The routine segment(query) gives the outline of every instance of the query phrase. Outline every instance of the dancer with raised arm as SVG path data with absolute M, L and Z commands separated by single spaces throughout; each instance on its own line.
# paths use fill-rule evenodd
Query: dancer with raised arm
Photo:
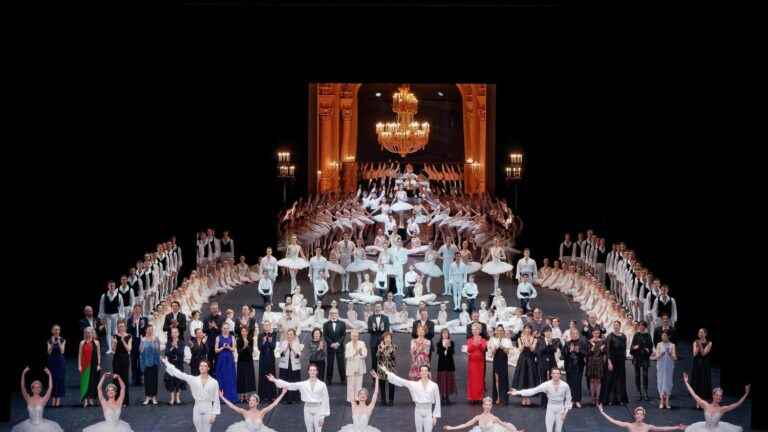
M 624 422 L 616 420 L 604 412 L 602 404 L 598 404 L 598 411 L 610 422 L 615 425 L 626 429 L 631 432 L 675 431 L 676 430 L 685 430 L 686 426 L 682 424 L 675 426 L 660 427 L 644 423 L 646 412 L 645 408 L 641 406 L 636 407 L 633 412 L 634 418 L 634 422 Z
M 419 371 L 420 375 L 420 379 L 416 381 L 409 381 L 402 378 L 380 365 L 379 369 L 386 374 L 387 378 L 392 385 L 408 388 L 415 406 L 415 418 L 416 432 L 431 432 L 437 421 L 441 416 L 441 401 L 438 384 L 430 380 L 430 367 L 427 365 L 422 365 Z
M 223 391 L 220 391 L 220 399 L 231 409 L 242 416 L 244 420 L 233 424 L 228 427 L 225 432 L 276 432 L 275 430 L 268 427 L 263 424 L 263 419 L 265 415 L 275 408 L 286 393 L 288 389 L 283 389 L 279 396 L 271 404 L 260 410 L 258 407 L 260 400 L 256 394 L 252 394 L 248 400 L 248 409 L 243 409 L 236 406 L 229 401 L 224 395 Z
M 380 430 L 368 424 L 374 408 L 376 404 L 379 390 L 379 376 L 373 369 L 369 374 L 375 379 L 374 390 L 370 403 L 367 403 L 368 393 L 367 389 L 363 388 L 357 391 L 356 399 L 351 402 L 352 419 L 352 423 L 342 427 L 338 432 L 381 432 Z
M 126 394 L 125 387 L 126 386 L 119 374 L 111 373 L 106 373 L 102 376 L 98 386 L 98 396 L 103 412 L 105 419 L 104 421 L 90 426 L 83 429 L 83 432 L 134 432 L 127 422 L 120 420 L 120 416 Z M 111 383 L 107 385 L 107 396 L 105 399 L 102 389 L 103 380 L 110 377 L 117 380 L 120 388 Z
M 43 418 L 43 410 L 51 396 L 53 385 L 53 378 L 48 368 L 43 369 L 48 377 L 48 386 L 45 394 L 41 395 L 42 391 L 42 383 L 37 380 L 33 381 L 31 385 L 31 394 L 28 394 L 25 383 L 25 377 L 30 368 L 26 367 L 23 371 L 21 377 L 21 393 L 27 405 L 29 419 L 26 420 L 14 426 L 10 432 L 63 432 L 63 429 L 57 423 Z
M 482 402 L 483 412 L 465 423 L 457 426 L 444 426 L 443 431 L 449 431 L 458 430 L 471 427 L 472 425 L 478 425 L 469 431 L 472 432 L 526 432 L 522 429 L 517 429 L 512 423 L 504 422 L 490 412 L 492 411 L 493 401 L 491 397 L 485 397 Z
M 220 414 L 219 389 L 219 385 L 217 381 L 209 375 L 210 366 L 207 360 L 201 361 L 199 367 L 200 374 L 196 376 L 189 375 L 179 370 L 164 357 L 160 358 L 166 369 L 166 373 L 184 381 L 188 384 L 195 402 L 193 410 L 193 423 L 197 432 L 210 432 L 212 425 L 215 421 L 216 417 Z
M 683 379 L 686 387 L 693 398 L 699 406 L 703 407 L 704 413 L 705 421 L 692 424 L 685 429 L 686 432 L 741 432 L 743 427 L 720 421 L 723 415 L 738 408 L 746 399 L 750 391 L 751 385 L 745 385 L 745 393 L 736 403 L 728 405 L 720 405 L 724 391 L 720 388 L 715 388 L 712 392 L 712 403 L 708 402 L 695 393 L 689 382 L 688 374 L 683 372 Z
M 326 384 L 322 381 L 318 379 L 318 368 L 312 363 L 308 369 L 309 378 L 304 381 L 290 383 L 276 378 L 272 375 L 267 376 L 268 380 L 274 383 L 277 387 L 300 392 L 302 401 L 304 402 L 304 414 L 305 424 L 307 432 L 321 432 L 326 417 L 330 416 L 329 395 Z
M 567 383 L 561 380 L 561 371 L 557 368 L 553 368 L 550 373 L 551 379 L 531 389 L 519 390 L 513 389 L 509 390 L 509 394 L 513 396 L 531 397 L 539 393 L 545 393 L 547 397 L 547 408 L 545 422 L 547 432 L 561 432 L 568 412 L 572 408 L 571 391 Z

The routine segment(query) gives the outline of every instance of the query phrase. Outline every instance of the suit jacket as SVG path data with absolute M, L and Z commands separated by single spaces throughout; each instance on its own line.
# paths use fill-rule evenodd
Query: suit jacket
M 140 317 L 138 321 L 138 325 L 134 324 L 133 314 L 126 319 L 127 325 L 127 333 L 131 335 L 133 343 L 132 348 L 137 351 L 139 345 L 141 337 L 144 337 L 146 333 L 146 328 L 149 320 L 145 317 Z M 138 336 L 136 335 L 138 330 Z
M 481 337 L 485 339 L 485 340 L 489 340 L 490 337 L 487 330 L 487 326 L 486 324 L 479 321 L 476 322 L 479 323 L 481 327 L 481 334 L 480 332 Z M 466 327 L 466 336 L 468 340 L 472 335 L 472 326 L 475 322 L 470 322 Z
M 434 351 L 434 344 L 433 340 L 435 336 L 435 332 L 434 330 L 435 324 L 432 320 L 427 320 L 426 323 L 427 327 L 427 331 L 425 333 L 425 338 L 430 341 L 430 353 Z M 417 338 L 417 327 L 422 324 L 420 320 L 416 320 L 413 324 L 412 329 L 412 338 Z
M 186 333 L 187 322 L 186 321 L 186 316 L 180 311 L 175 315 L 177 315 L 176 319 L 180 337 L 183 338 Z M 163 330 L 168 333 L 168 337 L 170 340 L 170 332 L 172 327 L 173 317 L 173 313 L 170 313 L 165 316 L 164 326 L 163 324 Z
M 368 332 L 370 335 L 370 345 L 372 349 L 377 349 L 382 337 L 383 333 L 390 331 L 390 325 L 389 318 L 383 313 L 379 315 L 381 319 L 380 322 L 380 328 L 376 329 L 375 314 L 371 315 L 368 319 Z
M 93 326 L 97 336 L 103 336 L 105 333 L 105 329 L 99 329 L 100 326 L 103 325 L 100 319 L 95 316 L 92 316 Z M 85 328 L 90 327 L 91 323 L 84 317 L 79 321 L 80 337 L 81 341 L 84 336 L 84 332 Z
M 331 344 L 336 343 L 340 344 L 336 350 L 344 350 L 344 342 L 346 335 L 346 326 L 344 322 L 340 320 L 336 320 L 336 332 L 333 331 L 332 321 L 328 320 L 323 326 L 323 336 L 326 342 L 327 349 L 334 350 Z

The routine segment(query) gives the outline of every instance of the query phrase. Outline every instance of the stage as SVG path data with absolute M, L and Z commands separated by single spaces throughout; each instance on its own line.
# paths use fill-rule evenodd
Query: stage
M 693 401 L 683 387 L 682 372 L 690 368 L 690 347 L 688 342 L 677 345 L 681 360 L 676 364 L 674 394 L 671 400 L 672 410 L 658 410 L 654 362 L 650 368 L 650 402 L 637 403 L 634 382 L 634 369 L 627 360 L 627 385 L 631 402 L 625 407 L 606 407 L 606 412 L 620 421 L 631 421 L 631 408 L 639 404 L 648 408 L 647 423 L 662 426 L 703 421 L 703 412 L 695 410 Z M 159 406 L 142 406 L 143 387 L 130 387 L 131 405 L 123 410 L 122 419 L 130 423 L 135 431 L 187 432 L 192 430 L 192 398 L 188 391 L 182 392 L 183 406 L 167 406 L 168 397 L 163 387 L 161 371 Z M 67 431 L 79 431 L 87 426 L 103 420 L 102 410 L 97 407 L 82 408 L 78 403 L 79 377 L 74 359 L 69 359 L 67 374 L 67 392 L 64 408 L 47 408 L 44 414 L 46 418 L 56 421 Z M 369 424 L 384 431 L 414 431 L 413 404 L 407 390 L 397 387 L 394 407 L 377 405 Z M 459 425 L 482 411 L 480 406 L 467 404 L 464 392 L 466 377 L 466 356 L 458 352 L 455 357 L 457 371 L 456 376 L 459 393 L 451 398 L 454 404 L 442 407 L 442 417 L 433 431 L 441 430 L 444 425 Z M 535 406 L 524 408 L 519 405 L 520 398 L 510 398 L 511 404 L 505 407 L 494 406 L 494 414 L 528 432 L 543 432 L 545 410 L 538 407 L 539 397 L 532 399 Z M 616 431 L 620 429 L 608 423 L 591 403 L 587 396 L 583 401 L 583 409 L 574 408 L 568 416 L 564 430 L 570 432 Z M 545 314 L 560 317 L 563 329 L 571 319 L 583 320 L 584 314 L 577 305 L 558 292 L 540 288 L 537 305 L 542 307 Z M 336 374 L 334 384 L 329 387 L 331 403 L 331 416 L 326 419 L 323 430 L 332 432 L 351 422 L 351 410 L 346 400 L 346 386 L 339 384 Z M 304 431 L 304 420 L 300 405 L 278 405 L 264 420 L 266 425 L 278 431 Z M 262 304 L 254 284 L 237 287 L 233 292 L 215 297 L 223 309 L 230 308 L 237 310 L 244 304 Z M 410 361 L 407 352 L 411 336 L 395 332 L 394 341 L 400 348 L 397 358 L 398 375 L 406 377 Z M 17 390 L 12 396 L 11 423 L 0 425 L 0 431 L 10 430 L 10 426 L 27 418 L 24 402 Z M 724 416 L 723 420 L 738 425 L 750 425 L 751 403 L 749 399 L 739 409 Z M 222 404 L 222 414 L 218 416 L 212 430 L 223 431 L 234 422 L 240 421 L 241 417 Z M 274 300 L 277 304 L 288 291 L 290 282 L 287 275 L 281 275 L 276 285 Z M 477 278 L 481 298 L 486 298 L 492 285 L 491 277 L 478 273 Z M 508 304 L 515 305 L 511 280 L 504 278 L 502 284 Z M 306 272 L 300 272 L 299 279 L 303 295 L 311 299 Z M 432 280 L 432 292 L 442 293 L 442 279 Z M 101 363 L 110 371 L 111 356 L 104 356 Z M 713 369 L 713 386 L 719 385 L 719 370 Z M 455 335 L 454 342 L 464 344 L 465 335 Z M 490 383 L 490 363 L 488 363 L 486 389 Z M 437 305 L 430 309 L 430 317 L 436 317 Z M 362 317 L 362 305 L 356 305 L 358 316 Z M 372 390 L 369 375 L 365 381 L 365 386 Z M 340 295 L 329 295 L 326 303 Z M 263 311 L 259 309 L 256 316 L 259 320 Z M 309 337 L 305 331 L 302 335 L 302 341 Z M 726 403 L 734 402 L 734 398 L 727 398 Z M 455 314 L 451 311 L 448 319 L 453 319 Z M 360 338 L 367 341 L 368 336 L 364 334 Z M 415 307 L 411 307 L 410 312 L 413 317 Z M 347 308 L 341 308 L 342 316 Z M 207 306 L 202 314 L 207 314 Z M 745 431 L 752 430 L 744 426 Z

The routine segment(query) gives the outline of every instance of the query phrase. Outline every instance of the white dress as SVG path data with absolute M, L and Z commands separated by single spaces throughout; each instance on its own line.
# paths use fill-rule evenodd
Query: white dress
M 443 273 L 439 266 L 434 263 L 435 259 L 435 253 L 432 251 L 427 251 L 424 262 L 419 262 L 414 265 L 420 272 L 426 275 L 434 278 L 441 277 Z
M 353 423 L 343 426 L 338 432 L 381 432 L 380 430 L 372 426 L 368 425 L 369 419 L 369 415 L 365 414 L 361 414 L 357 415 L 352 416 Z
M 264 425 L 261 420 L 255 420 L 247 419 L 233 424 L 228 427 L 225 432 L 276 432 L 275 430 Z
M 409 211 L 413 209 L 412 205 L 407 203 L 407 193 L 404 191 L 398 191 L 396 195 L 397 200 L 396 203 L 391 206 L 390 209 L 395 212 L 402 212 Z
M 278 266 L 284 267 L 296 270 L 300 270 L 305 268 L 309 266 L 308 261 L 300 257 L 299 258 L 299 254 L 300 246 L 296 245 L 289 245 L 287 248 L 286 257 L 282 259 L 277 261 Z
M 482 271 L 488 274 L 492 275 L 496 275 L 505 273 L 509 272 L 513 270 L 513 266 L 503 261 L 504 255 L 503 248 L 494 246 L 491 249 L 492 260 L 485 263 L 482 267 Z
M 121 408 L 119 407 L 115 409 L 104 407 L 104 413 L 105 421 L 92 425 L 83 429 L 83 432 L 133 432 L 129 424 L 124 421 L 120 420 Z
M 349 297 L 360 302 L 370 304 L 383 301 L 382 297 L 373 294 L 373 283 L 369 282 L 363 282 L 359 288 L 358 292 L 353 292 L 349 294 Z
M 43 418 L 44 407 L 41 405 L 27 405 L 28 414 L 30 418 L 14 426 L 11 430 L 11 432 L 63 432 L 63 430 L 56 422 Z
M 705 412 L 705 421 L 692 424 L 685 429 L 685 432 L 743 432 L 743 427 L 724 422 L 719 422 L 722 415 L 719 411 L 712 414 Z

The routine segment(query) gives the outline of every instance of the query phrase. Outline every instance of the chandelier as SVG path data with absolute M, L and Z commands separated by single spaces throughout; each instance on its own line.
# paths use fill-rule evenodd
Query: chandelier
M 410 90 L 408 85 L 403 85 L 393 96 L 392 110 L 396 115 L 396 121 L 385 123 L 376 123 L 376 130 L 379 144 L 387 151 L 398 154 L 402 157 L 420 150 L 426 146 L 429 138 L 429 122 L 419 123 L 413 119 L 418 110 L 418 100 Z

